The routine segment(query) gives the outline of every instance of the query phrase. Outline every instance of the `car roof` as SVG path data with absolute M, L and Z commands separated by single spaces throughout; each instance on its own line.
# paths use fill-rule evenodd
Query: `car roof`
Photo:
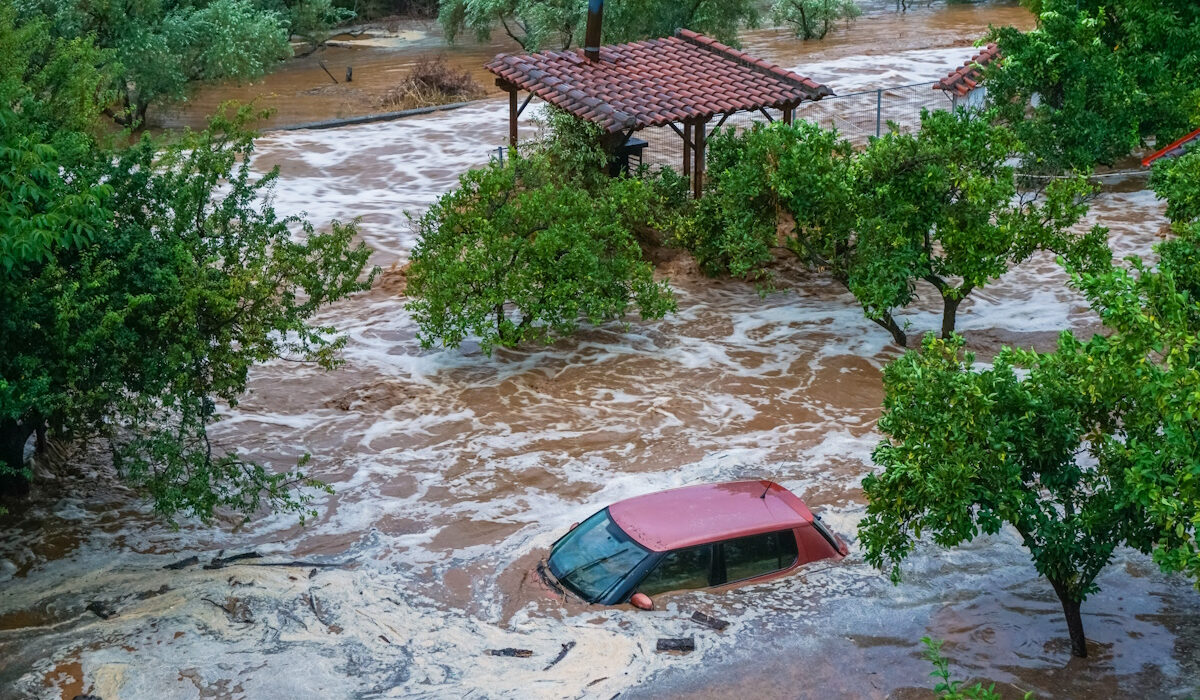
M 723 540 L 810 525 L 814 516 L 801 500 L 782 486 L 766 480 L 694 485 L 635 497 L 612 504 L 608 509 L 610 516 L 617 525 L 640 544 L 652 550 L 661 552 Z

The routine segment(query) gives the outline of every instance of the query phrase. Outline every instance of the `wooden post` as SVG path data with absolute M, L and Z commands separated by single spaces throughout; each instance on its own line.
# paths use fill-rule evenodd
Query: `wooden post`
M 515 87 L 509 91 L 509 144 L 511 149 L 515 151 L 518 140 L 518 91 Z
M 696 122 L 694 133 L 694 141 L 695 145 L 694 150 L 695 160 L 693 174 L 693 195 L 695 199 L 699 199 L 702 195 L 705 163 L 705 151 L 706 139 L 705 130 L 707 120 Z
M 683 168 L 682 173 L 685 178 L 690 178 L 692 153 L 691 149 L 692 127 L 690 123 L 684 123 L 683 132 Z
M 793 123 L 793 113 L 795 106 L 790 104 L 784 106 L 783 111 L 783 124 L 789 125 Z

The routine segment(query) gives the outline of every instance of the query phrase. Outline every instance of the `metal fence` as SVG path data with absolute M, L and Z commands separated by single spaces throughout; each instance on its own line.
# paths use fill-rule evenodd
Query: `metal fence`
M 804 119 L 826 128 L 836 129 L 841 136 L 859 147 L 865 146 L 870 138 L 880 136 L 893 128 L 904 133 L 919 129 L 921 110 L 950 110 L 953 105 L 948 95 L 934 88 L 934 81 L 878 89 L 828 97 L 816 102 L 805 102 L 796 108 L 794 119 Z M 633 135 L 648 142 L 642 153 L 643 162 L 652 166 L 669 166 L 679 171 L 683 163 L 683 143 L 679 134 L 669 126 L 644 128 Z M 717 128 L 743 130 L 758 122 L 781 121 L 783 116 L 781 110 L 767 109 L 762 111 L 738 112 L 714 120 L 707 125 L 710 130 Z M 504 158 L 504 147 L 492 150 L 491 158 Z M 676 124 L 676 128 L 682 129 L 682 124 Z
M 934 81 L 879 89 L 829 97 L 816 102 L 804 102 L 796 109 L 795 118 L 807 120 L 823 127 L 837 130 L 841 136 L 859 147 L 865 146 L 871 137 L 879 136 L 894 128 L 905 133 L 919 128 L 921 110 L 950 110 L 952 101 L 944 92 L 934 89 Z M 643 129 L 634 135 L 648 142 L 643 154 L 643 161 L 654 166 L 668 165 L 678 170 L 682 167 L 683 147 L 681 138 L 672 128 L 666 126 Z M 710 130 L 721 124 L 721 128 L 747 129 L 757 122 L 782 120 L 782 110 L 767 109 L 762 112 L 739 112 L 709 123 Z

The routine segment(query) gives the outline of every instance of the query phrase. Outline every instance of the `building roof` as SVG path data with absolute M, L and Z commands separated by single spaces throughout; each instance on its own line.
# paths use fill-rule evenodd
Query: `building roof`
M 1148 167 L 1161 158 L 1166 157 L 1176 157 L 1182 155 L 1189 145 L 1194 143 L 1197 144 L 1196 148 L 1200 148 L 1200 128 L 1163 148 L 1143 160 L 1142 163 L 1143 167 Z
M 938 89 L 954 93 L 960 96 L 965 96 L 978 85 L 982 77 L 983 68 L 999 58 L 1000 54 L 997 44 L 991 43 L 954 71 L 935 83 L 934 89 Z
M 609 514 L 618 526 L 642 545 L 654 551 L 666 551 L 720 540 L 788 529 L 810 525 L 814 516 L 800 499 L 783 487 L 768 481 L 746 481 L 689 486 L 631 498 L 608 506 Z
M 834 94 L 828 87 L 691 31 L 682 28 L 671 37 L 601 47 L 599 61 L 589 61 L 580 50 L 498 55 L 485 66 L 503 82 L 523 89 L 579 117 L 597 123 L 609 133 L 695 119 L 706 119 L 718 114 L 769 107 L 780 108 Z

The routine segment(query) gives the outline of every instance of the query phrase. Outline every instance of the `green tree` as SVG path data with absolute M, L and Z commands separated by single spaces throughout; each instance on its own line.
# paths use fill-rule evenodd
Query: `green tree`
M 313 0 L 306 0 L 296 6 L 299 14 L 293 19 L 287 10 L 269 10 L 251 0 L 211 0 L 193 3 L 189 0 L 151 0 L 144 2 L 87 3 L 76 0 L 15 0 L 21 16 L 46 18 L 55 37 L 68 38 L 90 36 L 105 53 L 117 100 L 108 113 L 121 125 L 144 126 L 148 108 L 156 102 L 184 99 L 191 84 L 198 81 L 251 80 L 260 77 L 280 60 L 291 56 L 288 25 L 295 20 L 308 23 L 300 29 L 312 33 L 321 19 L 306 9 Z M 321 16 L 330 22 L 345 16 L 326 13 Z
M 1168 202 L 1167 217 L 1178 224 L 1200 223 L 1200 148 L 1192 147 L 1189 152 L 1175 159 L 1165 158 L 1155 162 L 1151 175 L 1150 186 L 1160 197 Z
M 1151 135 L 1164 142 L 1185 133 L 1191 123 L 1200 117 L 1200 87 L 1193 78 L 1200 70 L 1200 6 L 1190 0 L 1039 0 L 1032 5 L 1039 18 L 1037 28 L 1025 33 L 1010 27 L 993 29 L 990 38 L 999 44 L 1004 59 L 990 67 L 986 74 L 989 99 L 998 116 L 1011 124 L 1026 147 L 1026 167 L 1040 170 L 1089 169 L 1097 163 L 1111 165 Z
M 886 399 L 880 427 L 887 436 L 872 456 L 883 470 L 863 480 L 869 510 L 859 529 L 868 561 L 899 579 L 901 562 L 925 534 L 941 547 L 951 547 L 1009 524 L 1020 535 L 1039 573 L 1048 580 L 1062 603 L 1075 656 L 1087 655 L 1080 606 L 1097 589 L 1095 579 L 1119 545 L 1150 553 L 1164 570 L 1185 572 L 1200 584 L 1200 308 L 1200 228 L 1193 222 L 1175 223 L 1176 237 L 1156 248 L 1161 260 L 1156 270 L 1131 257 L 1129 266 L 1074 273 L 1074 283 L 1085 293 L 1109 331 L 1084 343 L 1065 331 L 1054 353 L 1003 349 L 990 368 L 978 369 L 956 335 L 947 340 L 926 339 L 922 353 L 910 352 L 884 369 Z
M 288 18 L 288 28 L 291 34 L 306 42 L 309 47 L 307 53 L 311 53 L 326 43 L 334 34 L 338 26 L 350 21 L 356 17 L 355 11 L 345 7 L 334 5 L 332 0 L 297 0 L 289 6 L 281 2 L 278 10 Z
M 218 506 L 253 515 L 264 503 L 274 510 L 305 512 L 308 494 L 295 488 L 320 486 L 297 471 L 277 473 L 211 443 L 206 427 L 218 417 L 218 404 L 236 407 L 252 365 L 277 358 L 308 362 L 329 370 L 339 364 L 337 352 L 346 342 L 329 327 L 309 322 L 322 307 L 370 286 L 374 273 L 363 275 L 370 249 L 356 240 L 357 226 L 333 221 L 329 231 L 317 231 L 303 218 L 278 216 L 269 203 L 278 168 L 261 177 L 250 170 L 254 134 L 243 126 L 252 114 L 244 108 L 229 118 L 218 116 L 204 133 L 188 133 L 170 146 L 148 139 L 118 155 L 102 179 L 114 188 L 114 230 L 120 247 L 107 253 L 134 304 L 120 331 L 138 345 L 114 347 L 126 392 L 119 397 L 105 396 L 104 408 L 121 430 L 109 436 L 120 475 L 152 496 L 156 510 L 168 517 L 180 512 L 208 519 Z
M 621 318 L 634 306 L 644 319 L 659 318 L 676 307 L 667 283 L 653 280 L 653 267 L 644 260 L 633 228 L 649 219 L 652 191 L 645 181 L 634 178 L 608 180 L 591 191 L 564 175 L 545 152 L 536 152 L 528 158 L 517 156 L 462 175 L 458 188 L 442 197 L 416 222 L 420 238 L 413 252 L 407 288 L 423 345 L 459 346 L 471 333 L 479 337 L 482 348 L 489 353 L 497 345 L 508 347 L 531 341 L 550 342 L 575 330 L 583 317 L 592 323 Z
M 962 110 L 923 112 L 921 130 L 910 135 L 893 131 L 873 141 L 857 159 L 852 175 L 856 188 L 856 232 L 849 287 L 871 317 L 886 317 L 916 300 L 918 281 L 931 284 L 943 301 L 941 336 L 948 337 L 956 328 L 957 310 L 963 300 L 1039 250 L 1055 251 L 1082 266 L 1107 263 L 1110 256 L 1106 243 L 1106 231 L 1097 227 L 1080 236 L 1071 230 L 1087 210 L 1086 199 L 1093 190 L 1084 177 L 1053 181 L 1041 191 L 1019 191 L 1015 171 L 1007 160 L 1018 145 L 1010 132 Z M 898 343 L 904 344 L 904 337 L 894 334 Z
M 776 0 L 772 10 L 774 21 L 790 26 L 796 37 L 807 40 L 823 39 L 839 21 L 851 22 L 863 13 L 855 0 Z
M 719 131 L 712 139 L 708 189 L 698 208 L 695 224 L 678 236 L 679 242 L 694 252 L 705 271 L 765 281 L 776 252 L 788 251 L 811 267 L 827 271 L 862 303 L 866 316 L 890 332 L 898 345 L 907 345 L 907 335 L 893 317 L 917 297 L 918 283 L 930 283 L 943 301 L 942 333 L 947 336 L 955 329 L 958 306 L 970 294 L 1040 250 L 1058 251 L 1082 265 L 1103 264 L 1109 258 L 1102 228 L 1079 235 L 1070 230 L 1086 210 L 1083 198 L 1092 190 L 1083 178 L 1052 183 L 1041 192 L 1020 192 L 1007 157 L 1016 144 L 1009 131 L 961 112 L 925 112 L 918 134 L 888 133 L 858 154 L 835 134 L 812 124 L 757 126 L 740 134 Z
M 1119 544 L 1138 546 L 1146 541 L 1152 531 L 1136 508 L 1127 504 L 1121 474 L 1081 464 L 1077 457 L 1088 430 L 1082 418 L 1087 401 L 1059 364 L 1039 363 L 1024 377 L 1013 366 L 1025 357 L 1014 351 L 1003 351 L 988 370 L 974 371 L 974 355 L 961 352 L 962 342 L 958 335 L 944 341 L 929 336 L 924 340 L 922 353 L 909 352 L 884 369 L 885 403 L 880 428 L 888 437 L 876 448 L 872 459 L 884 470 L 863 479 L 869 509 L 858 530 L 867 561 L 900 579 L 899 564 L 925 534 L 941 547 L 954 547 L 983 533 L 995 534 L 1007 523 L 1018 532 L 1040 574 L 1050 582 L 1064 609 L 1074 655 L 1087 656 L 1079 605 L 1096 589 L 1094 580 Z M 1067 335 L 1060 344 L 1061 358 L 1079 354 L 1079 343 Z
M 90 132 L 101 109 L 102 87 L 108 78 L 96 68 L 105 59 L 87 40 L 52 40 L 44 22 L 18 23 L 12 6 L 0 6 L 0 52 L 7 58 L 0 66 L 0 334 L 5 350 L 0 356 L 0 493 L 25 492 L 29 474 L 22 469 L 26 439 L 38 428 L 34 414 L 53 399 L 54 388 L 41 374 L 37 363 L 19 355 L 17 341 L 25 342 L 25 324 L 40 330 L 53 326 L 54 309 L 29 307 L 30 289 L 22 278 L 28 269 L 49 265 L 60 251 L 77 249 L 95 241 L 107 223 L 110 186 L 70 176 L 73 169 L 89 159 L 94 142 Z M 82 313 L 82 306 L 74 306 L 73 313 Z
M 169 517 L 181 512 L 207 519 L 223 506 L 252 514 L 262 505 L 304 513 L 314 484 L 297 471 L 275 473 L 210 443 L 206 428 L 215 419 L 218 402 L 235 405 L 251 364 L 282 355 L 332 367 L 340 340 L 308 322 L 320 307 L 370 284 L 362 274 L 369 251 L 354 242 L 354 227 L 334 224 L 330 233 L 316 233 L 305 221 L 277 216 L 265 199 L 277 175 L 254 176 L 248 167 L 254 144 L 244 109 L 231 119 L 217 118 L 210 129 L 169 144 L 145 138 L 129 150 L 114 153 L 83 130 L 100 113 L 98 51 L 85 40 L 47 39 L 44 24 L 15 25 L 11 14 L 0 13 L 0 46 L 23 37 L 47 51 L 17 52 L 0 67 L 0 193 L 0 347 L 0 492 L 20 492 L 28 486 L 22 453 L 29 437 L 41 429 L 62 440 L 98 437 L 109 440 L 119 474 L 150 497 L 158 511 Z M 292 239 L 292 227 L 304 234 L 302 243 Z M 79 60 L 72 75 L 63 61 Z
M 586 23 L 587 3 L 582 0 L 443 0 L 439 10 L 439 20 L 449 41 L 453 41 L 463 33 L 473 34 L 479 42 L 488 40 L 497 24 L 527 51 L 570 48 L 581 41 Z M 737 31 L 743 27 L 755 27 L 759 19 L 757 4 L 751 0 L 695 0 L 684 4 L 664 0 L 628 0 L 623 2 L 611 2 L 605 7 L 602 34 L 603 43 L 619 43 L 654 37 L 671 36 L 678 28 L 687 28 L 707 34 L 727 44 L 737 45 Z

